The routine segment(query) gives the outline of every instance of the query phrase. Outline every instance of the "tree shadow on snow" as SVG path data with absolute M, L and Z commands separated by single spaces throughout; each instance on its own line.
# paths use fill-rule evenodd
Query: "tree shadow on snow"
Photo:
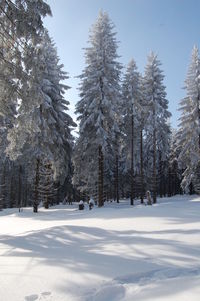
M 8 247 L 2 256 L 21 257 L 34 258 L 34 265 L 42 265 L 58 266 L 70 272 L 85 273 L 89 273 L 95 276 L 101 276 L 111 278 L 122 275 L 133 274 L 172 267 L 176 268 L 181 266 L 194 265 L 199 261 L 200 253 L 200 243 L 191 246 L 186 243 L 165 238 L 165 235 L 172 233 L 176 234 L 176 230 L 153 231 L 149 232 L 141 231 L 110 231 L 94 227 L 74 226 L 73 225 L 53 227 L 42 230 L 29 232 L 22 236 L 8 236 L 10 235 L 1 236 L 0 243 L 4 244 Z M 177 233 L 186 235 L 195 234 L 200 234 L 200 229 L 190 230 L 180 230 L 179 228 Z M 148 248 L 150 245 L 153 250 L 159 250 L 154 254 L 149 253 Z M 66 290 L 67 287 L 71 285 L 69 281 L 64 288 L 60 284 L 60 289 Z M 170 252 L 165 254 L 162 251 L 168 248 Z M 159 233 L 163 238 L 156 237 Z

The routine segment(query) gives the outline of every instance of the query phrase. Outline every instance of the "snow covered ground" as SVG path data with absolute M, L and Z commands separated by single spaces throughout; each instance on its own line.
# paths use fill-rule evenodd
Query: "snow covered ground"
M 151 301 L 155 300 L 186 301 L 199 301 L 200 295 L 200 197 L 177 196 L 172 198 L 159 199 L 157 205 L 151 206 L 144 206 L 138 205 L 131 208 L 126 200 L 119 204 L 109 203 L 103 208 L 95 208 L 91 210 L 78 211 L 76 206 L 62 205 L 46 210 L 41 208 L 38 214 L 33 214 L 31 208 L 26 208 L 19 214 L 16 209 L 10 209 L 0 212 L 0 301 L 72 301 L 76 300 L 83 301 Z

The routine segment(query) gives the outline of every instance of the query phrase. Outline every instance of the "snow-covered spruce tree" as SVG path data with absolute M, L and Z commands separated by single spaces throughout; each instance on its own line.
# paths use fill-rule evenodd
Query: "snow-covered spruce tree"
M 135 204 L 134 203 L 134 191 L 135 187 L 134 178 L 136 170 L 139 164 L 139 130 L 141 115 L 141 84 L 139 72 L 137 71 L 137 67 L 135 61 L 131 60 L 127 67 L 123 82 L 122 89 L 122 95 L 123 101 L 122 105 L 123 115 L 124 123 L 123 121 L 124 129 L 124 147 L 125 147 L 124 151 L 126 155 L 126 168 L 129 172 L 130 180 L 130 192 L 131 205 Z
M 2 28 L 0 28 L 0 106 L 1 124 L 6 122 L 5 121 L 9 118 L 9 122 L 13 119 L 15 112 L 15 107 L 17 103 L 16 83 L 17 75 L 15 71 L 16 71 L 13 67 L 14 62 L 18 62 L 15 52 L 12 48 L 12 43 L 11 39 L 7 38 L 2 35 L 1 36 Z
M 161 160 L 165 160 L 166 156 L 169 152 L 170 129 L 168 124 L 168 120 L 171 115 L 168 109 L 168 102 L 166 96 L 165 87 L 163 83 L 164 75 L 160 68 L 161 64 L 156 55 L 152 52 L 148 57 L 147 66 L 146 64 L 143 83 L 144 91 L 144 95 L 149 111 L 146 123 L 146 148 L 149 152 L 148 156 L 148 160 L 151 165 L 150 165 L 152 181 L 151 189 L 153 193 L 153 202 L 156 203 L 157 189 L 157 169 L 158 155 L 160 152 Z
M 200 179 L 199 169 L 200 165 L 200 67 L 199 52 L 196 46 L 193 48 L 191 61 L 188 72 L 187 77 L 185 81 L 185 89 L 187 94 L 185 98 L 180 102 L 180 110 L 182 113 L 180 120 L 178 135 L 178 144 L 181 148 L 181 150 L 178 158 L 179 162 L 185 170 L 183 175 L 182 186 L 185 191 L 189 190 L 189 185 L 193 182 L 193 178 L 197 184 L 197 178 Z
M 2 0 L 0 3 L 0 63 L 4 67 L 0 66 L 0 78 L 1 88 L 4 92 L 0 95 L 0 114 L 4 113 L 10 110 L 10 102 L 16 100 L 16 92 L 18 93 L 18 97 L 20 97 L 21 80 L 26 80 L 22 62 L 24 49 L 29 45 L 27 43 L 29 39 L 33 39 L 35 45 L 40 38 L 40 34 L 43 29 L 42 16 L 51 15 L 50 7 L 42 0 L 34 0 L 36 1 L 28 0 Z M 32 51 L 34 51 L 34 47 L 32 47 Z
M 147 186 L 149 190 L 148 171 L 148 167 L 149 153 L 147 140 L 148 134 L 148 127 L 147 127 L 149 115 L 149 102 L 147 98 L 146 100 L 145 93 L 145 81 L 144 77 L 140 77 L 141 83 L 141 97 L 139 114 L 138 119 L 139 117 L 139 148 L 140 176 L 140 195 L 141 203 L 145 202 L 144 201 L 145 192 L 147 188 Z
M 11 128 L 14 121 L 16 110 L 17 101 L 16 84 L 16 75 L 12 64 L 16 61 L 15 52 L 12 48 L 12 44 L 8 36 L 8 40 L 2 33 L 2 27 L 0 27 L 0 209 L 7 206 L 7 194 L 6 192 L 8 188 L 6 185 L 7 180 L 6 171 L 9 163 L 7 159 L 6 160 L 5 150 L 8 144 L 7 137 L 8 129 Z
M 0 12 L 1 20 L 5 17 L 10 24 L 9 28 L 9 32 L 13 39 L 18 38 L 24 38 L 26 39 L 30 37 L 37 39 L 43 29 L 43 23 L 42 18 L 47 15 L 51 15 L 51 10 L 49 5 L 45 1 L 41 0 L 2 0 L 0 4 Z M 5 33 L 7 28 L 3 27 Z M 21 40 L 17 42 L 22 42 Z
M 30 0 L 2 0 L 0 3 L 0 113 L 5 129 L 3 135 L 1 137 L 0 148 L 5 150 L 5 144 L 7 143 L 6 136 L 7 129 L 12 125 L 16 110 L 17 102 L 21 97 L 21 93 L 22 81 L 25 80 L 25 73 L 23 69 L 23 52 L 26 47 L 28 39 L 34 38 L 35 42 L 38 40 L 40 33 L 43 29 L 42 17 L 46 16 L 47 14 L 51 14 L 50 7 L 42 0 L 38 0 L 34 1 Z M 3 178 L 6 178 L 4 170 L 6 170 L 5 162 L 1 163 L 0 172 Z M 6 164 L 11 166 L 9 160 L 7 160 Z M 5 191 L 8 191 L 8 187 L 4 185 Z M 5 181 L 9 186 L 9 181 Z
M 12 39 L 8 36 L 8 37 L 3 34 L 3 29 L 7 24 L 6 20 L 0 17 L 3 26 L 0 27 L 0 208 L 9 206 L 8 193 L 10 187 L 6 184 L 9 183 L 9 177 L 10 173 L 6 173 L 10 164 L 9 160 L 6 157 L 5 150 L 8 144 L 7 137 L 8 129 L 12 128 L 14 121 L 16 112 L 17 100 L 19 96 L 17 93 L 17 83 L 19 82 L 17 78 L 17 69 L 13 68 L 13 64 L 17 62 L 18 66 L 17 68 L 21 68 L 20 61 L 16 55 L 17 50 L 12 47 L 13 43 Z
M 79 137 L 76 144 L 74 159 L 75 171 L 74 183 L 79 184 L 79 188 L 83 187 L 90 194 L 95 194 L 96 190 L 98 193 L 98 205 L 103 207 L 104 201 L 104 167 L 109 165 L 108 155 L 112 150 L 114 156 L 114 141 L 116 141 L 116 133 L 119 132 L 117 121 L 118 113 L 118 102 L 120 98 L 120 86 L 119 84 L 121 67 L 118 61 L 116 34 L 113 30 L 114 27 L 107 14 L 101 11 L 97 20 L 91 30 L 89 42 L 91 46 L 85 49 L 86 66 L 81 76 L 80 99 L 76 106 L 76 113 L 79 114 L 78 119 L 80 122 L 80 130 Z
M 182 146 L 178 145 L 179 138 L 178 140 L 178 134 L 179 134 L 177 130 L 173 129 L 172 132 L 170 144 L 170 154 L 168 164 L 168 174 L 167 181 L 168 185 L 167 190 L 168 196 L 172 196 L 177 194 L 181 194 L 182 192 L 180 184 L 181 184 L 182 172 L 178 163 L 178 158 L 181 151 L 181 147 Z
M 56 50 L 51 41 L 46 31 L 42 37 L 41 43 L 36 46 L 35 53 L 35 57 L 25 61 L 27 72 L 30 74 L 28 82 L 24 83 L 23 90 L 22 101 L 18 111 L 18 116 L 16 120 L 16 124 L 9 134 L 8 137 L 10 144 L 7 150 L 11 158 L 14 159 L 21 155 L 32 161 L 35 165 L 35 195 L 33 203 L 34 211 L 37 212 L 38 201 L 39 193 L 38 189 L 40 184 L 40 168 L 42 168 L 43 162 L 47 160 L 51 163 L 54 174 L 54 179 L 60 178 L 63 182 L 65 177 L 71 172 L 71 155 L 73 139 L 71 133 L 71 127 L 76 125 L 67 113 L 69 102 L 64 99 L 64 94 L 68 87 L 61 82 L 67 78 L 66 73 L 62 70 L 63 66 L 59 64 Z
M 9 121 L 9 127 L 15 115 L 17 103 L 20 99 L 22 93 L 23 81 L 27 81 L 27 75 L 23 67 L 24 56 L 26 47 L 30 48 L 30 44 L 28 46 L 27 41 L 31 38 L 35 45 L 39 40 L 43 27 L 42 17 L 52 14 L 50 8 L 43 0 L 30 1 L 32 0 L 5 0 L 0 2 L 0 115 L 5 117 L 5 122 Z M 33 46 L 31 50 L 35 50 Z

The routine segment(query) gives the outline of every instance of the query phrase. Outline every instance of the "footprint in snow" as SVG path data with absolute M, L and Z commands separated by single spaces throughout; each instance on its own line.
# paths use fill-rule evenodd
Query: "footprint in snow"
M 39 295 L 35 294 L 27 296 L 26 296 L 24 301 L 35 301 L 37 300 L 40 301 L 38 300 L 43 301 L 41 300 L 46 301 L 44 300 L 48 301 L 48 300 L 50 301 L 51 297 L 51 292 L 43 292 Z
M 42 292 L 39 300 L 50 300 L 51 298 L 51 292 Z
M 40 297 L 36 294 L 32 294 L 34 295 L 25 296 L 25 301 L 33 301 L 38 300 L 38 297 Z
M 86 301 L 100 301 L 104 300 L 115 301 L 121 300 L 121 298 L 123 298 L 125 294 L 125 290 L 123 286 L 118 284 L 113 284 L 112 286 L 108 285 L 103 286 L 98 290 L 93 295 L 86 298 Z

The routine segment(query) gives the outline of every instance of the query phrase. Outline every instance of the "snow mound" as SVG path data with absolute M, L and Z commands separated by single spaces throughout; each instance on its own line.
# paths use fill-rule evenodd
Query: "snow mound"
M 200 275 L 200 268 L 184 269 L 177 269 L 179 268 L 174 269 L 168 268 L 170 269 L 164 269 L 155 270 L 144 273 L 135 274 L 127 275 L 120 277 L 118 277 L 114 279 L 117 283 L 124 284 L 136 283 L 140 285 L 145 285 L 149 283 L 151 281 L 157 281 L 182 277 L 192 276 L 196 276 Z
M 200 276 L 200 266 L 199 268 L 185 269 L 167 269 L 161 270 L 163 269 L 151 271 L 144 273 L 131 274 L 118 277 L 108 282 L 103 284 L 94 292 L 89 296 L 85 297 L 85 301 L 123 301 L 128 300 L 128 296 L 131 290 L 132 297 L 136 294 L 146 287 L 151 286 L 153 287 L 153 284 L 160 281 L 162 282 L 168 280 L 175 280 L 178 278 Z

